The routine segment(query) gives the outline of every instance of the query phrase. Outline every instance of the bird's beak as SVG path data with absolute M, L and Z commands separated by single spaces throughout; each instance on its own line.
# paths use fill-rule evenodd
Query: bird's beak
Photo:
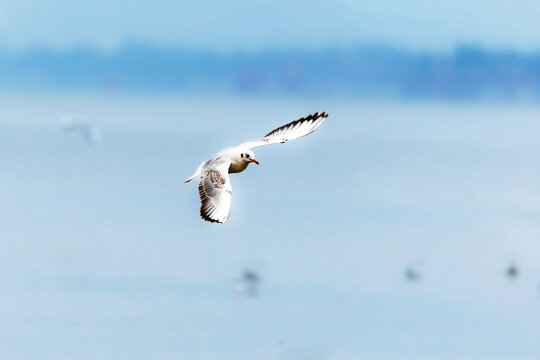
M 258 166 L 259 164 L 259 163 L 256 159 L 252 159 L 251 162 L 256 163 Z

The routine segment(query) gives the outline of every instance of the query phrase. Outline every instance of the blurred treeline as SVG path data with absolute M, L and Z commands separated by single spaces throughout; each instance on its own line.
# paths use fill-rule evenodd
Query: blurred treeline
M 37 49 L 22 51 L 0 50 L 0 90 L 37 91 L 104 91 L 180 92 L 187 93 L 218 94 L 251 93 L 255 94 L 350 97 L 355 98 L 473 100 L 536 101 L 540 99 L 540 53 L 525 54 L 508 51 L 490 51 L 474 47 L 461 47 L 447 53 L 416 52 L 386 47 L 361 47 L 354 49 L 335 48 L 322 50 L 277 50 L 254 53 L 240 52 L 215 52 L 158 48 L 141 45 L 128 45 L 111 52 L 85 48 L 63 50 Z

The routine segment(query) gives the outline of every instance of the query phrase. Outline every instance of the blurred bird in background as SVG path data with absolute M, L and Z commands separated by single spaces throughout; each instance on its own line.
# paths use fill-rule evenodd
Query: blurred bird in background
M 404 273 L 406 281 L 415 282 L 419 281 L 422 279 L 422 275 L 420 271 L 420 268 L 423 263 L 423 260 L 419 260 L 414 263 L 409 265 L 405 268 L 405 273 Z
M 67 133 L 70 132 L 79 132 L 83 137 L 89 146 L 93 146 L 102 140 L 101 131 L 95 126 L 89 122 L 86 116 L 78 115 L 67 115 L 61 118 L 60 123 L 63 131 Z
M 257 271 L 247 268 L 243 270 L 240 278 L 235 279 L 235 293 L 239 295 L 250 297 L 256 297 L 259 293 L 259 289 L 261 281 L 261 278 Z
M 515 279 L 519 274 L 519 272 L 518 268 L 516 264 L 512 263 L 513 264 L 510 264 L 506 271 L 506 276 L 511 279 Z

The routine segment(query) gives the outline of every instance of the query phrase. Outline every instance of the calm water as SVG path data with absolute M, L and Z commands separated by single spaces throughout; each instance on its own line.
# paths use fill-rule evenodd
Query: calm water
M 0 95 L 0 312 L 0 358 L 7 359 L 410 359 L 538 359 L 540 322 L 540 107 L 531 106 L 367 103 L 249 99 L 215 99 L 103 95 L 5 96 Z M 294 142 L 254 149 L 260 164 L 231 177 L 234 192 L 231 218 L 224 226 L 200 221 L 196 184 L 182 184 L 201 162 L 223 147 L 264 135 L 274 127 L 321 109 L 331 114 L 326 123 L 314 134 Z M 57 122 L 65 114 L 86 114 L 103 132 L 103 142 L 91 149 L 78 134 L 62 133 Z M 234 294 L 234 281 L 245 267 L 255 268 L 263 279 L 259 297 L 247 298 Z M 403 276 L 407 265 L 416 264 L 422 281 L 408 283 Z M 511 280 L 504 273 L 511 264 L 518 265 L 518 276 Z

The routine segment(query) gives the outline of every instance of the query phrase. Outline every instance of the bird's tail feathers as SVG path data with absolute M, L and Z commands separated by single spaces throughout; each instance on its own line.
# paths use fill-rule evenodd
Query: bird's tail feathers
M 196 172 L 196 173 L 189 178 L 184 181 L 184 183 L 188 183 L 189 182 L 193 179 L 199 175 L 199 171 Z
M 184 181 L 184 183 L 188 183 L 189 182 L 196 177 L 201 175 L 202 173 L 202 171 L 201 171 L 205 163 L 201 163 L 203 164 L 200 164 L 195 173 L 189 178 Z

